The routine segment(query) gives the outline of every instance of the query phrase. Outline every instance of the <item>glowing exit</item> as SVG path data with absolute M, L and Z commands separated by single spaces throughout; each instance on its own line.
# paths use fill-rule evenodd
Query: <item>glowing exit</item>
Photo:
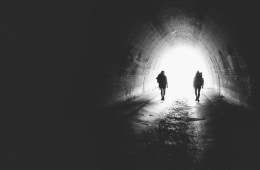
M 167 89 L 168 93 L 180 96 L 194 96 L 193 91 L 193 79 L 197 70 L 201 71 L 205 80 L 205 86 L 209 87 L 211 83 L 211 77 L 209 74 L 209 69 L 205 61 L 205 57 L 207 57 L 207 53 L 201 48 L 193 46 L 190 44 L 179 44 L 167 49 L 163 51 L 160 57 L 162 58 L 158 68 L 158 74 L 162 70 L 164 70 L 166 75 L 168 79 L 169 88 Z

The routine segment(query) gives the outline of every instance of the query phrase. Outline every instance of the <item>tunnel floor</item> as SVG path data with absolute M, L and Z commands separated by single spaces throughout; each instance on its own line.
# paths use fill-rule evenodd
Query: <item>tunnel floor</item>
M 26 116 L 18 113 L 14 115 L 1 114 L 1 136 L 0 169 L 68 169 L 72 170 L 91 169 L 118 169 L 153 170 L 184 169 L 192 170 L 197 169 L 202 170 L 259 169 L 260 155 L 259 123 L 257 115 L 230 105 L 224 102 L 223 98 L 213 95 L 210 91 L 204 90 L 199 103 L 185 98 L 170 98 L 169 93 L 165 101 L 160 101 L 159 92 L 155 90 L 154 92 L 144 95 L 98 114 L 95 110 L 84 113 L 74 113 L 46 114 L 38 115 L 34 114 Z
M 223 98 L 215 95 L 208 88 L 202 95 L 199 103 L 187 98 L 171 98 L 166 96 L 166 100 L 162 101 L 156 92 L 142 96 L 128 103 L 116 111 L 118 115 L 114 122 L 112 127 L 105 130 L 105 143 L 101 144 L 100 161 L 103 162 L 102 167 L 110 167 L 114 169 L 191 169 L 212 169 L 216 170 L 225 169 L 255 169 L 259 168 L 255 155 L 259 153 L 254 130 L 256 125 L 255 119 L 250 115 L 245 116 L 245 110 L 235 108 L 225 102 Z

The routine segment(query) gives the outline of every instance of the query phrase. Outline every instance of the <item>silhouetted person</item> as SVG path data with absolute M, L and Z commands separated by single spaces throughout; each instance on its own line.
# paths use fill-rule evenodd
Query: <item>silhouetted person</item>
M 166 86 L 168 89 L 168 84 L 166 75 L 165 75 L 164 71 L 160 71 L 162 72 L 156 77 L 158 78 L 156 78 L 159 85 L 159 87 L 161 91 L 161 98 L 162 96 L 161 100 L 164 100 L 165 93 L 166 91 Z
M 201 88 L 203 88 L 204 84 L 204 80 L 202 76 L 202 72 L 197 71 L 195 76 L 194 79 L 193 84 L 195 91 L 195 93 L 196 99 L 194 100 L 199 102 L 200 92 Z

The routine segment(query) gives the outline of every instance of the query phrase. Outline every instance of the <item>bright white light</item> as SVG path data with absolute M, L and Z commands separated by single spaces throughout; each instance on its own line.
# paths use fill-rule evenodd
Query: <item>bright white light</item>
M 193 88 L 193 79 L 195 74 L 197 70 L 201 71 L 205 80 L 205 86 L 210 83 L 209 77 L 210 79 L 209 73 L 205 61 L 205 52 L 201 49 L 197 47 L 193 46 L 189 44 L 180 44 L 171 47 L 171 48 L 165 50 L 161 55 L 162 59 L 158 70 L 158 74 L 162 70 L 164 70 L 167 77 L 169 86 L 167 94 L 177 96 L 194 97 Z

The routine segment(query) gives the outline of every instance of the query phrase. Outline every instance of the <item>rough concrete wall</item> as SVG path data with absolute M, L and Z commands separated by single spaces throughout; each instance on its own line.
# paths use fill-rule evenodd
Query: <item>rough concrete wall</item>
M 204 59 L 208 62 L 213 78 L 213 88 L 214 88 L 229 101 L 241 105 L 247 105 L 250 94 L 250 80 L 247 71 L 247 66 L 242 57 L 238 55 L 235 51 L 230 49 L 235 49 L 230 42 L 222 29 L 216 25 L 210 17 L 199 18 L 191 13 L 179 10 L 166 10 L 155 18 L 150 19 L 139 26 L 137 31 L 135 33 L 128 41 L 129 44 L 127 45 L 128 51 L 127 55 L 121 57 L 125 57 L 125 64 L 121 66 L 120 74 L 114 75 L 110 88 L 112 92 L 109 97 L 110 99 L 107 104 L 122 102 L 133 98 L 141 94 L 146 91 L 154 88 L 154 84 L 149 83 L 153 81 L 156 74 L 154 71 L 160 59 L 159 55 L 161 48 L 180 40 L 189 41 L 193 41 L 204 46 L 207 50 L 209 55 L 207 59 Z
M 247 67 L 241 56 L 234 56 L 234 54 L 223 54 L 222 57 L 222 64 L 224 65 L 224 69 L 219 71 L 221 76 L 221 81 L 220 85 L 221 89 L 221 95 L 225 96 L 228 100 L 229 101 L 235 104 L 243 105 L 243 106 L 247 107 L 248 105 L 250 95 L 251 91 L 251 84 L 249 75 L 247 69 Z
M 208 24 L 203 27 L 202 31 L 204 35 L 210 35 L 206 40 L 210 50 L 212 54 L 212 62 L 219 77 L 219 87 L 220 95 L 223 95 L 228 102 L 235 104 L 242 105 L 246 107 L 248 106 L 249 99 L 251 91 L 251 83 L 249 78 L 248 67 L 242 57 L 234 49 L 237 47 L 231 43 L 230 37 L 227 37 L 221 30 L 213 21 L 208 18 L 206 24 Z
M 162 39 L 161 38 L 160 34 L 157 32 L 155 27 L 150 24 L 150 21 L 140 26 L 134 37 L 130 38 L 128 46 L 128 53 L 124 56 L 120 56 L 125 59 L 124 63 L 120 65 L 118 69 L 112 71 L 111 79 L 113 83 L 110 83 L 109 86 L 110 91 L 107 95 L 107 101 L 104 105 L 109 105 L 123 102 L 134 98 L 142 94 L 146 90 L 150 88 L 148 87 L 145 88 L 144 81 L 148 81 L 146 78 L 150 71 L 149 71 L 153 62 L 151 57 L 151 53 L 153 52 L 158 40 Z

